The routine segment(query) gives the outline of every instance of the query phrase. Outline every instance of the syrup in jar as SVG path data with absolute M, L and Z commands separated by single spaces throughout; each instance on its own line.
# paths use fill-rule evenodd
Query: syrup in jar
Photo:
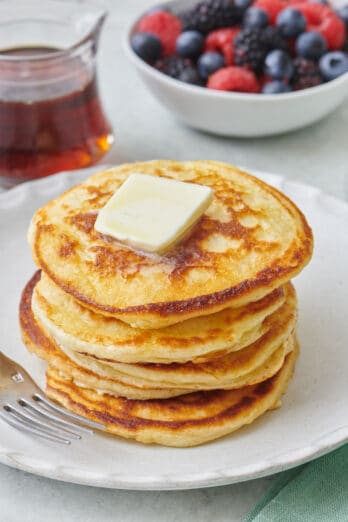
M 88 65 L 85 54 L 91 52 L 88 48 L 81 52 L 68 55 L 56 48 L 31 46 L 1 51 L 0 56 L 0 181 L 3 186 L 8 187 L 25 180 L 42 177 L 59 171 L 80 168 L 94 163 L 109 149 L 112 143 L 111 129 L 104 115 L 98 93 L 94 68 L 92 62 Z

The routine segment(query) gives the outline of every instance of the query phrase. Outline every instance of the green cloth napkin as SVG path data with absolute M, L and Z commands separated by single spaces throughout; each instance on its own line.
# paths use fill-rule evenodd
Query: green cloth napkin
M 312 462 L 282 473 L 270 489 L 246 518 L 244 522 L 348 522 L 348 444 L 331 453 Z

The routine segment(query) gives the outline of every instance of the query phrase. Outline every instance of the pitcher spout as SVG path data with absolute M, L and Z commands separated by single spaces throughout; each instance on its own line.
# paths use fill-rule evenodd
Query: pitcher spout
M 75 24 L 75 28 L 77 39 L 77 41 L 71 46 L 69 50 L 75 49 L 88 42 L 92 43 L 92 47 L 95 52 L 97 51 L 101 31 L 104 25 L 105 20 L 107 16 L 107 11 L 104 9 L 98 8 L 92 9 L 84 13 L 77 18 Z M 85 5 L 90 5 L 86 3 Z

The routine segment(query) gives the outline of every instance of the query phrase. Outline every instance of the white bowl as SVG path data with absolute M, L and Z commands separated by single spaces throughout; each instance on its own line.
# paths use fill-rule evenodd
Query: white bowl
M 337 108 L 348 95 L 348 72 L 335 80 L 316 87 L 290 93 L 275 95 L 251 94 L 217 91 L 187 84 L 171 78 L 160 72 L 146 63 L 135 54 L 130 45 L 130 37 L 143 14 L 132 24 L 125 37 L 125 47 L 128 55 L 145 84 L 155 97 L 177 117 L 188 125 L 201 130 L 225 136 L 248 137 L 257 137 L 278 134 L 294 130 L 311 124 L 321 119 Z M 196 4 L 197 0 L 175 0 L 162 5 L 168 5 L 174 13 Z

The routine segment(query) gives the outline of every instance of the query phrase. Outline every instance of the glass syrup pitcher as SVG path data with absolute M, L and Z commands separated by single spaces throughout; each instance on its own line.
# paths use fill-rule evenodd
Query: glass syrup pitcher
M 86 1 L 40 0 L 1 0 L 0 5 L 0 186 L 7 188 L 26 180 L 43 177 L 62 170 L 77 169 L 94 163 L 106 153 L 113 141 L 112 130 L 103 112 L 98 93 L 96 74 L 96 55 L 99 37 L 106 15 L 106 11 Z

